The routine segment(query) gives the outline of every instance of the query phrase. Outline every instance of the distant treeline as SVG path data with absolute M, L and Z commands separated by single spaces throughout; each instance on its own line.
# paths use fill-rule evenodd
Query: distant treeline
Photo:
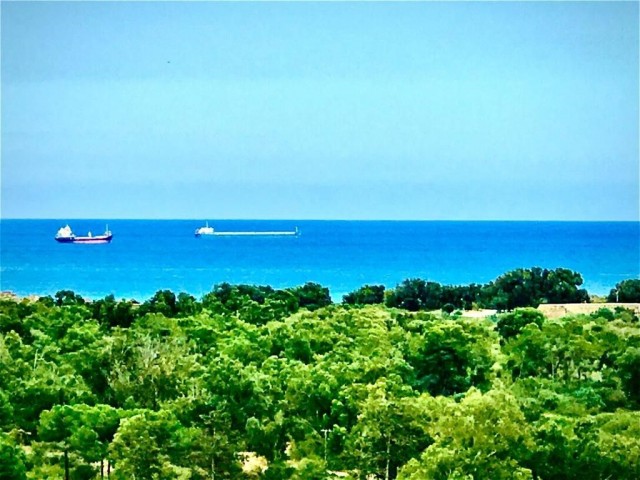
M 528 269 L 517 269 L 506 273 L 486 284 L 474 284 L 458 286 L 446 285 L 417 278 L 404 281 L 392 289 L 387 289 L 382 285 L 366 285 L 344 296 L 342 302 L 346 305 L 360 305 L 377 304 L 414 311 L 443 310 L 450 313 L 456 310 L 487 309 L 506 311 L 524 307 L 536 307 L 541 304 L 566 303 L 586 303 L 591 301 L 590 294 L 581 287 L 583 280 L 579 273 L 562 268 L 552 270 L 536 267 Z M 269 286 L 219 284 L 199 300 L 194 296 L 184 292 L 177 294 L 169 290 L 160 290 L 151 298 L 140 304 L 132 300 L 117 301 L 113 295 L 91 302 L 68 290 L 59 291 L 54 297 L 43 296 L 37 301 L 51 306 L 77 305 L 86 304 L 92 312 L 92 318 L 111 326 L 127 327 L 136 319 L 150 313 L 159 313 L 169 318 L 185 317 L 199 313 L 204 309 L 221 314 L 253 310 L 255 324 L 261 324 L 293 314 L 302 308 L 313 311 L 333 303 L 329 289 L 311 281 L 301 286 L 283 289 L 275 289 Z M 606 300 L 612 302 L 640 302 L 640 278 L 621 281 L 610 292 Z M 26 303 L 19 308 L 34 309 L 33 305 Z

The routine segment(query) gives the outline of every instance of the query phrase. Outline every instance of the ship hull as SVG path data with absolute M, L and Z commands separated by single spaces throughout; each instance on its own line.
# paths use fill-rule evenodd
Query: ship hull
M 300 235 L 300 232 L 297 228 L 292 231 L 216 231 L 212 228 L 207 226 L 196 230 L 195 235 L 196 238 L 203 237 L 230 236 L 283 236 L 296 237 Z
M 225 231 L 221 231 L 219 232 L 215 232 L 209 235 L 216 236 L 297 236 L 300 234 L 295 231 Z
M 196 238 L 204 237 L 227 236 L 299 236 L 299 231 L 297 227 L 292 231 L 216 231 L 213 227 L 209 227 L 208 222 L 204 225 L 206 226 L 196 229 L 194 233 Z
M 55 237 L 55 240 L 60 243 L 72 243 L 74 242 L 74 238 L 72 237 Z
M 86 244 L 103 244 L 110 243 L 112 239 L 113 235 L 100 235 L 102 236 L 88 237 L 56 237 L 55 240 L 60 243 Z

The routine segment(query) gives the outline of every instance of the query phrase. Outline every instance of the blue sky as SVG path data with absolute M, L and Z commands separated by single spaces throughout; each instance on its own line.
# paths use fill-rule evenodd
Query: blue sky
M 639 18 L 637 2 L 326 3 L 2 2 L 2 218 L 218 218 L 532 220 L 639 220 Z

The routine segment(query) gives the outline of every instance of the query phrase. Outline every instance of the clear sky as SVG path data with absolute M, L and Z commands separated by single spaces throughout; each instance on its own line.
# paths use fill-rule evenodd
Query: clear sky
M 192 3 L 1 2 L 2 91 L 2 218 L 216 218 L 532 220 L 639 220 L 639 15 L 637 2 L 275 3 L 196 2 Z

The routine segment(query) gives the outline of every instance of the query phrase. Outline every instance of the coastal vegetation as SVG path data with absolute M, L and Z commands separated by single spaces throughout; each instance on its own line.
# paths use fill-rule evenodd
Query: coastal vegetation
M 607 298 L 608 301 L 613 302 L 640 302 L 640 279 L 628 279 L 617 284 L 610 292 Z
M 91 302 L 68 290 L 49 298 L 0 300 L 0 479 L 316 479 L 339 478 L 364 479 L 640 479 L 640 322 L 636 311 L 620 307 L 551 320 L 534 307 L 544 303 L 590 301 L 579 274 L 564 269 L 548 270 L 533 268 L 506 273 L 487 285 L 449 286 L 412 278 L 391 289 L 369 284 L 345 296 L 341 305 L 332 302 L 329 290 L 315 283 L 281 290 L 266 286 L 220 284 L 201 298 L 162 289 L 142 304 L 109 296 Z M 637 301 L 634 279 L 617 285 L 619 301 Z M 491 308 L 500 312 L 485 318 L 464 317 L 462 309 Z

